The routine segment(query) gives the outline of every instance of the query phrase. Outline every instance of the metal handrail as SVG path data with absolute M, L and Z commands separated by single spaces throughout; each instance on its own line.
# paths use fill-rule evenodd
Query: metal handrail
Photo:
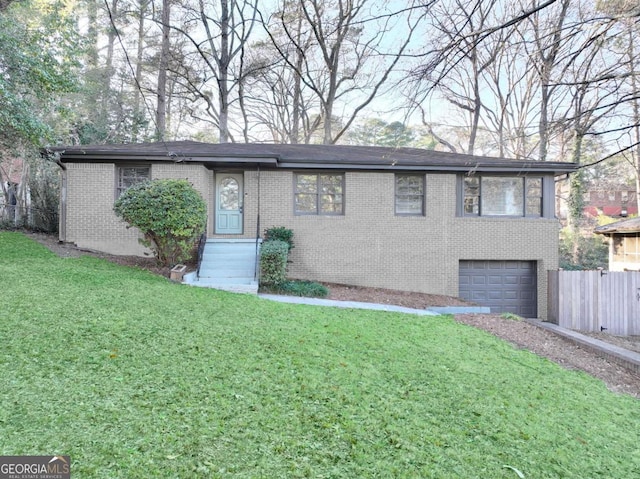
M 254 275 L 254 280 L 257 281 L 259 280 L 259 246 L 261 238 L 260 237 L 260 218 L 258 214 L 257 219 L 257 226 L 255 246 L 255 252 Z
M 203 259 L 204 251 L 207 239 L 207 236 L 205 231 L 200 237 L 198 247 L 197 264 L 196 277 L 199 278 L 199 274 L 201 265 Z
M 255 258 L 254 269 L 254 280 L 259 282 L 259 249 L 261 228 L 260 221 L 260 206 L 261 196 L 260 191 L 261 181 L 260 166 L 258 163 L 257 168 L 257 206 L 256 229 Z

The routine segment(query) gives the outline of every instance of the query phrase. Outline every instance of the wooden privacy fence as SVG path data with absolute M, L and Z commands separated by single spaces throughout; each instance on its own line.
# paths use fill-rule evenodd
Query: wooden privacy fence
M 640 272 L 582 271 L 548 271 L 548 321 L 568 329 L 587 332 L 602 331 L 617 335 L 640 335 Z

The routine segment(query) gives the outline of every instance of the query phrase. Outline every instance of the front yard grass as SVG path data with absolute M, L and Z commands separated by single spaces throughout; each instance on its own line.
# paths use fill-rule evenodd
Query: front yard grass
M 600 381 L 557 365 L 472 328 L 455 323 L 450 317 L 421 317 L 382 312 L 287 305 L 255 298 L 174 284 L 143 271 L 117 266 L 96 258 L 61 259 L 18 233 L 0 233 L 0 337 L 3 343 L 0 352 L 0 455 L 71 455 L 72 477 L 79 478 L 331 478 L 518 478 L 626 478 L 637 477 L 640 466 L 640 402 L 608 391 Z

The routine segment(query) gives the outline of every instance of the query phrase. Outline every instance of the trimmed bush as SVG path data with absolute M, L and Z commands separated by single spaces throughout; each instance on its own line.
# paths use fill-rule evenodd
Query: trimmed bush
M 325 286 L 319 283 L 315 282 L 300 280 L 288 280 L 278 285 L 261 286 L 261 292 L 280 294 L 295 296 L 324 298 L 328 295 L 329 291 Z
M 187 180 L 163 179 L 140 183 L 125 190 L 115 203 L 114 211 L 131 226 L 138 227 L 145 237 L 140 243 L 150 248 L 161 263 L 167 266 L 172 266 L 191 258 L 198 238 L 205 229 L 206 221 L 206 205 L 201 196 Z
M 262 284 L 270 286 L 280 285 L 286 281 L 286 274 L 287 258 L 289 249 L 289 245 L 285 242 L 280 240 L 271 240 L 263 243 L 260 252 L 260 280 Z
M 272 227 L 265 230 L 264 235 L 264 240 L 265 242 L 277 240 L 283 241 L 288 244 L 288 250 L 290 250 L 294 247 L 293 236 L 294 234 L 292 230 L 282 226 L 278 227 Z

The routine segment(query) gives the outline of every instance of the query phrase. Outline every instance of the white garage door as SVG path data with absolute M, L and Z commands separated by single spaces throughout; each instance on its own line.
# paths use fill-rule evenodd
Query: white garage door
M 511 312 L 527 318 L 537 318 L 537 278 L 535 261 L 496 261 L 474 260 L 461 260 L 459 264 L 459 296 L 464 299 L 480 305 L 490 307 L 492 313 Z

